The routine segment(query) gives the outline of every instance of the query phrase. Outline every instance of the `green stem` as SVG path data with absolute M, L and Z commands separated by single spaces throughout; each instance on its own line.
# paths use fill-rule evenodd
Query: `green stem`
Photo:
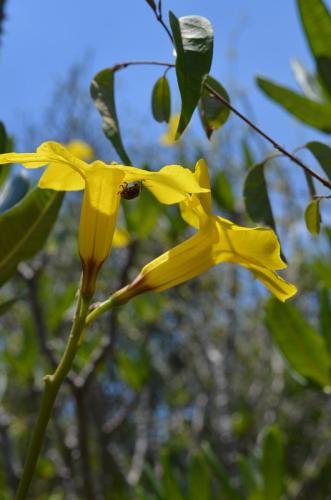
M 96 304 L 96 306 L 88 315 L 86 319 L 86 326 L 90 325 L 95 319 L 105 312 L 113 308 L 114 307 L 113 296 L 110 296 L 108 299 L 103 302 Z
M 73 360 L 80 344 L 81 335 L 85 326 L 90 300 L 80 295 L 78 302 L 74 320 L 65 351 L 60 362 L 54 373 L 44 377 L 45 386 L 38 417 L 33 432 L 27 454 L 22 476 L 19 485 L 16 497 L 16 500 L 26 500 L 29 488 L 44 438 L 46 429 L 52 412 L 56 397 L 61 386 L 72 365 Z

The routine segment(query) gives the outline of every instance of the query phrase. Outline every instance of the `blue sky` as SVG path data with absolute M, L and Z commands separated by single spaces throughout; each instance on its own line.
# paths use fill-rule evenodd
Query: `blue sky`
M 122 61 L 143 59 L 172 61 L 173 57 L 168 38 L 154 18 L 151 10 L 144 0 L 130 0 L 120 2 L 109 0 L 52 0 L 7 0 L 6 19 L 0 47 L 1 89 L 1 117 L 10 132 L 20 136 L 22 123 L 20 118 L 23 114 L 35 122 L 45 107 L 56 81 L 61 80 L 75 61 L 83 61 L 89 51 L 94 55 L 90 65 L 90 74 L 86 76 L 86 92 L 93 76 L 97 71 Z M 254 79 L 257 74 L 264 75 L 290 86 L 296 87 L 289 64 L 290 59 L 295 56 L 312 69 L 313 64 L 301 30 L 295 0 L 231 0 L 163 0 L 164 16 L 166 20 L 168 10 L 173 10 L 177 16 L 196 14 L 205 16 L 211 20 L 215 33 L 214 57 L 212 74 L 226 85 L 231 94 L 231 81 L 237 89 L 244 90 L 251 103 L 256 121 L 267 132 L 284 145 L 291 148 L 320 136 L 313 130 L 300 125 L 292 118 L 265 98 L 256 87 Z M 153 123 L 149 109 L 151 88 L 162 72 L 154 67 L 137 67 L 121 72 L 118 79 L 118 97 L 121 108 L 131 110 L 126 116 L 120 117 L 125 126 L 125 120 L 136 120 L 139 127 L 145 123 L 148 130 L 148 139 L 153 140 L 159 136 L 163 127 Z M 179 107 L 179 99 L 174 96 L 174 108 Z M 175 79 L 171 76 L 174 92 L 176 88 Z

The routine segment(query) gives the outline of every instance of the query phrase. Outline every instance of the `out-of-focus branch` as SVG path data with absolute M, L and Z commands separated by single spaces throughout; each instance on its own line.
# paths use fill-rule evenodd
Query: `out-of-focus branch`
M 5 6 L 6 0 L 0 0 L 0 36 L 3 32 L 3 23 L 5 19 Z
M 15 465 L 13 456 L 13 452 L 10 438 L 8 430 L 10 421 L 10 417 L 6 414 L 1 412 L 0 415 L 0 438 L 2 455 L 6 477 L 7 483 L 14 495 L 18 485 L 18 478 Z
M 90 452 L 88 434 L 88 425 L 85 400 L 86 390 L 76 388 L 73 392 L 75 403 L 76 420 L 78 427 L 78 441 L 79 445 L 81 469 L 84 493 L 84 497 L 87 500 L 96 500 L 96 490 L 93 478 L 93 474 L 91 473 Z
M 131 466 L 128 476 L 128 480 L 129 484 L 133 485 L 137 484 L 140 478 L 143 469 L 145 457 L 148 447 L 148 428 L 149 414 L 148 410 L 149 402 L 149 395 L 146 389 L 141 393 L 140 404 L 140 413 L 136 427 L 137 435 Z
M 34 323 L 38 341 L 41 351 L 48 360 L 53 369 L 57 366 L 58 362 L 47 341 L 47 329 L 42 308 L 38 296 L 38 289 L 39 285 L 38 280 L 38 271 L 33 269 L 25 263 L 21 263 L 18 269 L 19 274 L 24 280 L 29 292 L 28 297 L 31 308 L 32 316 Z

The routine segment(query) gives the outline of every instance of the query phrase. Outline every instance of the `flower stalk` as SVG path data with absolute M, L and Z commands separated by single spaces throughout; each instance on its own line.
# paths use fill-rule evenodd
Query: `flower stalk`
M 30 485 L 35 469 L 44 438 L 46 429 L 50 418 L 58 392 L 63 382 L 71 368 L 73 360 L 79 348 L 81 336 L 85 326 L 90 300 L 80 294 L 72 327 L 64 353 L 54 373 L 44 377 L 45 386 L 38 417 L 33 432 L 17 493 L 16 500 L 24 500 L 28 497 L 28 493 Z

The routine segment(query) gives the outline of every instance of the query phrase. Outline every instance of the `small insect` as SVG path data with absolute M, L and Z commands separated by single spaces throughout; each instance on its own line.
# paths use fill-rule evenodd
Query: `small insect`
M 123 182 L 120 193 L 121 197 L 126 200 L 131 200 L 135 198 L 140 194 L 142 187 L 142 182 L 140 181 L 141 182 L 137 182 L 133 183 L 130 187 L 127 182 Z

